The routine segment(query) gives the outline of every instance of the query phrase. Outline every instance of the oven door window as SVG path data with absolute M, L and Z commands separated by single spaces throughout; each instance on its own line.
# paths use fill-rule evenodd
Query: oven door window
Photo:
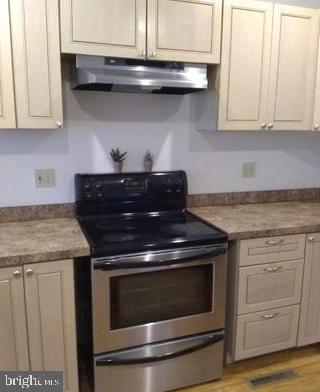
M 111 315 L 111 330 L 124 328 L 188 316 L 195 315 L 212 311 L 213 275 L 214 264 L 205 264 L 205 265 L 182 268 L 170 269 L 152 272 L 112 277 L 110 289 Z

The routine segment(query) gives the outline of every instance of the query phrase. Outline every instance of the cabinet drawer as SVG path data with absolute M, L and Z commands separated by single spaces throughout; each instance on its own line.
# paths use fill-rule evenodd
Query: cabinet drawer
M 239 316 L 237 319 L 236 344 L 235 353 L 235 360 L 239 360 L 281 350 L 296 346 L 297 340 L 298 321 L 299 313 L 299 305 L 295 305 L 289 307 L 265 311 L 247 315 Z
M 297 235 L 281 236 L 260 238 L 256 239 L 244 240 L 240 241 L 240 259 L 239 264 L 240 266 L 253 265 L 283 261 L 288 260 L 296 260 L 304 258 L 305 242 L 305 234 L 299 234 Z
M 264 264 L 256 266 L 242 267 L 239 272 L 238 314 L 244 314 L 263 310 L 292 305 L 299 303 L 301 298 L 301 290 L 304 260 L 296 260 L 270 264 Z

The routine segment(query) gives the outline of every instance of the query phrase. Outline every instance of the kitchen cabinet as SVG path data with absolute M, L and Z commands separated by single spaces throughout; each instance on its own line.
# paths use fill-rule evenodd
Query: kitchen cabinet
M 320 233 L 307 235 L 304 275 L 303 280 L 302 298 L 299 333 L 298 338 L 298 345 L 301 346 L 318 342 L 320 341 L 320 283 Z
M 0 339 L 1 343 L 0 358 L 0 371 L 25 371 L 29 370 L 29 362 L 28 345 L 26 323 L 26 317 L 24 301 L 24 292 L 22 267 L 0 268 Z
M 221 66 L 220 95 L 218 129 L 223 130 L 311 130 L 314 102 L 314 89 L 317 59 L 319 24 L 318 10 L 313 9 L 245 0 L 226 0 L 224 11 L 224 26 Z
M 58 0 L 47 1 L 43 0 L 16 0 L 10 2 L 11 33 L 16 112 L 16 128 L 61 128 L 63 119 L 62 108 L 61 76 L 59 31 L 59 15 Z
M 16 268 L 0 269 L 0 326 L 0 333 L 2 345 L 0 357 L 0 370 L 24 370 L 41 371 L 60 370 L 64 372 L 64 392 L 78 392 L 77 355 L 75 311 L 73 265 L 72 260 L 65 260 L 35 264 L 31 264 Z
M 141 59 L 176 61 L 186 61 L 200 63 L 218 63 L 220 58 L 221 18 L 222 8 L 222 0 L 124 0 L 120 2 L 116 0 L 102 1 L 97 0 L 90 2 L 83 0 L 60 0 L 61 20 L 61 36 L 62 52 L 69 53 Z
M 208 63 L 219 63 L 220 57 L 221 23 L 222 0 L 148 0 L 148 56 L 157 60 L 178 61 Z
M 299 305 L 277 309 L 240 316 L 238 317 L 235 356 L 236 361 L 268 353 L 285 349 L 296 346 L 299 314 Z
M 226 342 L 228 362 L 236 361 L 296 346 L 299 327 L 300 307 L 302 313 L 304 308 L 304 301 L 301 297 L 302 282 L 306 279 L 304 275 L 304 259 L 306 238 L 304 234 L 268 237 L 231 242 L 230 246 L 229 257 L 227 309 L 227 335 Z
M 272 23 L 273 7 L 272 3 L 259 1 L 237 0 L 225 0 L 224 4 L 223 31 L 220 76 L 219 109 L 219 120 L 218 128 L 222 130 L 257 130 L 267 121 L 266 117 L 269 73 L 269 66 L 271 51 Z
M 11 43 L 10 28 L 9 5 L 8 0 L 0 0 L 0 128 L 15 128 L 15 115 L 14 92 L 12 62 Z

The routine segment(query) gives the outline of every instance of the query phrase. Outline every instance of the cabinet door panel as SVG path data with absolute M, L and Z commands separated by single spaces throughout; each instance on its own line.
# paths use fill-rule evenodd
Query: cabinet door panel
M 305 262 L 303 282 L 301 308 L 299 329 L 298 344 L 300 346 L 315 343 L 320 341 L 320 261 L 320 234 L 318 233 L 307 236 L 307 240 Z M 314 240 L 312 241 L 308 240 L 311 236 Z
M 269 353 L 296 346 L 298 325 L 299 309 L 299 305 L 287 307 L 286 308 L 274 309 L 262 312 L 239 316 L 237 319 L 236 343 L 235 356 L 235 360 L 239 360 Z
M 61 0 L 61 30 L 62 52 L 71 53 L 120 57 L 137 58 L 141 57 L 142 51 L 146 49 L 146 0 L 96 0 L 92 2 L 85 0 Z
M 238 309 L 238 314 L 244 314 L 267 309 L 292 305 L 300 303 L 301 295 L 301 290 L 303 270 L 303 260 L 290 261 L 273 264 L 266 264 L 257 266 L 241 267 L 239 273 L 239 286 Z
M 219 121 L 218 128 L 222 130 L 260 130 L 262 125 L 266 120 L 267 98 L 271 44 L 273 4 L 264 2 L 240 0 L 227 0 L 224 4 L 224 24 L 222 47 L 220 86 Z
M 0 128 L 16 128 L 15 118 L 14 89 L 13 84 L 12 61 L 11 45 L 10 22 L 8 0 L 0 0 Z
M 28 346 L 26 320 L 22 269 L 20 266 L 15 268 L 0 268 L 0 339 L 1 343 L 0 358 L 0 370 L 13 371 L 24 371 L 29 370 Z M 20 274 L 20 276 L 15 278 L 13 274 Z
M 187 61 L 201 63 L 219 63 L 220 57 L 220 49 L 222 6 L 222 0 L 148 0 L 148 56 L 157 60 L 180 61 Z
M 13 60 L 15 80 L 17 123 L 19 128 L 54 128 L 58 127 L 57 123 L 62 121 L 61 67 L 60 62 L 58 0 L 17 0 L 10 3 L 12 34 Z
M 25 285 L 27 314 L 30 349 L 31 370 L 62 370 L 64 373 L 64 391 L 76 392 L 78 388 L 76 341 L 75 309 L 74 298 L 73 265 L 71 260 L 60 261 L 36 264 L 32 264 L 24 266 L 25 276 Z
M 268 122 L 272 123 L 275 130 L 279 129 L 286 130 L 308 130 L 312 128 L 312 119 L 314 100 L 314 90 L 317 58 L 318 32 L 318 14 L 317 10 L 307 8 L 303 8 L 281 5 L 275 5 L 274 14 L 273 41 L 272 48 L 270 82 L 269 93 Z

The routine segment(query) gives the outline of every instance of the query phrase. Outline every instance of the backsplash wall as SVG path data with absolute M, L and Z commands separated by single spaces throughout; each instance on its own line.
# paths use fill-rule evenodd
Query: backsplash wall
M 226 133 L 216 132 L 213 125 L 217 109 L 215 96 L 210 93 L 183 97 L 101 93 L 102 92 L 71 92 L 68 80 L 68 72 L 64 70 L 65 129 L 61 130 L 1 130 L 0 135 L 0 181 L 1 185 L 0 206 L 28 205 L 70 202 L 74 200 L 73 185 L 74 174 L 78 172 L 109 172 L 113 169 L 107 152 L 111 147 L 116 146 L 129 151 L 124 167 L 125 171 L 141 171 L 143 155 L 148 148 L 155 156 L 155 170 L 165 170 L 184 169 L 188 173 L 190 193 L 210 193 L 236 191 L 316 187 L 320 186 L 320 134 L 310 132 L 300 133 L 289 133 L 281 132 L 274 134 L 247 132 L 243 133 L 231 132 Z M 35 189 L 34 170 L 37 168 L 54 168 L 56 172 L 56 187 L 47 189 Z M 241 179 L 241 164 L 247 161 L 256 161 L 256 178 Z

